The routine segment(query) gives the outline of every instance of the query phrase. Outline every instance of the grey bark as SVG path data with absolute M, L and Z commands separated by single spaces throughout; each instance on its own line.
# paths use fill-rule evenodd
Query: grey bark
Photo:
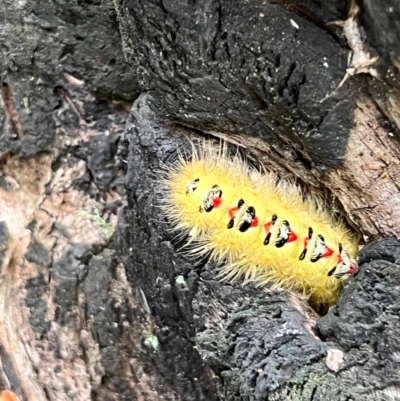
M 178 365 L 175 345 L 179 337 L 187 338 L 189 344 L 195 344 L 203 360 L 209 367 L 204 367 L 203 374 L 197 371 L 198 366 L 195 361 L 185 375 L 206 388 L 210 385 L 205 378 L 210 366 L 216 376 L 216 395 L 222 400 L 367 400 L 371 399 L 384 400 L 399 396 L 397 375 L 400 326 L 398 320 L 398 262 L 400 243 L 393 239 L 381 240 L 367 245 L 360 253 L 360 273 L 346 285 L 338 305 L 319 321 L 313 330 L 314 316 L 293 299 L 289 301 L 284 292 L 265 291 L 249 286 L 242 287 L 223 284 L 216 279 L 215 266 L 211 263 L 192 265 L 185 257 L 177 255 L 171 246 L 171 235 L 165 222 L 161 221 L 158 204 L 165 190 L 159 182 L 157 172 L 158 162 L 173 162 L 178 146 L 181 151 L 188 146 L 187 140 L 157 119 L 150 108 L 147 96 L 141 96 L 135 104 L 132 114 L 132 121 L 125 134 L 129 142 L 127 179 L 129 204 L 125 217 L 135 228 L 127 232 L 128 244 L 131 248 L 130 262 L 125 262 L 131 277 L 140 278 L 140 285 L 146 295 L 153 318 L 159 330 L 161 348 L 159 352 L 159 360 L 173 361 L 174 370 Z M 199 393 L 194 397 L 192 388 L 186 393 L 181 393 L 182 399 L 208 399 L 209 395 Z M 167 307 L 165 299 L 177 299 L 174 312 Z M 191 351 L 187 350 L 187 360 Z M 177 379 L 177 388 L 181 388 Z

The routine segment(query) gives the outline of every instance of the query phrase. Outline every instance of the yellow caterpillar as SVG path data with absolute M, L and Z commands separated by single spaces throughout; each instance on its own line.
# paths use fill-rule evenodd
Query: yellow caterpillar
M 212 258 L 221 265 L 221 278 L 233 281 L 243 277 L 245 282 L 254 281 L 299 291 L 309 297 L 312 303 L 330 305 L 336 302 L 343 280 L 358 270 L 354 259 L 357 251 L 357 241 L 344 226 L 332 219 L 326 210 L 322 209 L 320 201 L 302 196 L 298 188 L 287 183 L 278 183 L 272 174 L 261 173 L 252 168 L 239 156 L 229 157 L 225 145 L 218 149 L 204 145 L 197 149 L 193 146 L 192 161 L 187 161 L 181 156 L 175 164 L 169 166 L 165 181 L 168 189 L 162 208 L 178 229 L 191 236 L 191 254 L 198 255 L 210 253 Z

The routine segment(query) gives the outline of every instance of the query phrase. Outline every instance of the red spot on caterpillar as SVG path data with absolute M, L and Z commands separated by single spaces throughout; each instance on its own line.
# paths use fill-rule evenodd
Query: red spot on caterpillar
M 309 242 L 312 238 L 313 234 L 313 228 L 311 227 L 309 227 L 308 231 L 308 235 L 304 240 L 304 248 L 302 252 L 299 257 L 299 260 L 304 260 L 304 259 L 306 255 Z
M 328 272 L 328 276 L 333 276 L 338 279 L 340 279 L 343 277 L 351 275 L 357 272 L 358 268 L 357 264 L 350 258 L 347 252 L 343 249 L 341 244 L 339 244 L 339 254 L 337 259 L 338 261 L 335 267 Z
M 315 245 L 315 249 L 314 250 L 311 258 L 311 262 L 315 263 L 316 262 L 320 259 L 332 256 L 334 253 L 333 249 L 329 248 L 325 243 L 325 239 L 322 235 L 318 235 L 317 238 Z
M 213 207 L 215 207 L 216 208 L 220 206 L 222 202 L 222 198 L 220 197 L 216 197 L 218 198 L 214 198 L 212 199 Z
M 237 205 L 238 206 L 231 207 L 228 211 L 229 218 L 229 222 L 227 226 L 228 229 L 231 229 L 234 225 L 234 220 L 238 211 L 241 209 L 244 204 L 245 203 L 243 199 L 240 199 Z
M 357 272 L 358 268 L 356 264 L 351 264 L 350 268 L 347 272 L 346 274 L 349 275 L 351 275 Z
M 235 217 L 237 212 L 239 209 L 240 208 L 236 206 L 231 208 L 228 211 L 229 218 L 231 219 Z
M 267 222 L 264 226 L 266 233 L 267 234 L 269 233 L 270 229 L 273 224 L 273 223 L 274 222 L 271 221 Z
M 271 237 L 271 233 L 270 231 L 272 226 L 274 226 L 277 219 L 277 215 L 273 213 L 272 217 L 271 221 L 270 221 L 265 224 L 264 225 L 265 230 L 267 235 L 266 236 L 263 243 L 264 245 L 268 245 Z
M 257 226 L 258 222 L 258 219 L 256 215 L 256 211 L 254 207 L 253 206 L 249 206 L 246 210 L 240 222 L 239 227 L 238 227 L 240 232 L 244 232 L 248 230 L 248 228 L 252 227 Z
M 206 211 L 207 213 L 212 211 L 214 207 L 217 207 L 221 205 L 222 201 L 222 196 L 223 192 L 219 189 L 218 185 L 214 185 L 203 200 L 203 204 L 199 209 L 200 212 Z
M 325 246 L 325 251 L 323 255 L 321 256 L 324 257 L 328 257 L 332 256 L 334 252 L 333 249 L 329 248 L 330 247 Z
M 278 233 L 278 236 L 275 242 L 275 247 L 280 248 L 286 244 L 287 243 L 291 242 L 296 241 L 298 237 L 296 233 L 295 232 L 291 230 L 289 222 L 285 219 L 282 223 Z
M 292 231 L 289 234 L 287 241 L 287 242 L 291 242 L 296 241 L 298 237 L 296 233 Z
M 258 218 L 259 217 L 255 216 L 252 221 L 250 225 L 250 227 L 257 227 L 259 222 Z

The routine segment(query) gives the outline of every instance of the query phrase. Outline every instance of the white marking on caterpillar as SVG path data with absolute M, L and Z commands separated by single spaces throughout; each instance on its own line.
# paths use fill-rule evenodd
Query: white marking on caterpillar
M 187 195 L 193 192 L 197 189 L 197 185 L 199 181 L 199 179 L 198 178 L 193 181 L 189 182 L 186 189 L 186 195 Z
M 222 192 L 219 188 L 218 185 L 214 185 L 203 200 L 203 204 L 198 211 L 203 212 L 203 210 L 207 212 L 211 212 L 212 211 L 214 207 L 218 207 L 220 204 L 222 200 Z
M 333 269 L 329 271 L 328 276 L 333 276 L 338 279 L 355 274 L 357 272 L 358 268 L 357 264 L 355 260 L 351 259 L 349 255 L 346 251 L 342 249 L 342 245 L 339 243 L 339 251 L 340 253 L 338 257 L 338 263 Z
M 239 224 L 239 232 L 243 232 L 247 231 L 250 227 L 254 227 L 258 225 L 258 220 L 256 216 L 256 212 L 255 207 L 251 206 L 246 209 L 246 210 Z
M 291 242 L 297 240 L 297 235 L 292 231 L 291 230 L 289 222 L 286 220 L 284 220 L 281 225 L 279 229 L 278 236 L 275 242 L 275 247 L 279 248 L 285 245 L 286 243 Z
M 328 257 L 332 255 L 333 254 L 333 250 L 327 246 L 326 246 L 324 237 L 323 236 L 319 234 L 316 241 L 314 250 L 311 257 L 311 262 L 315 263 L 316 262 L 320 259 L 324 257 Z

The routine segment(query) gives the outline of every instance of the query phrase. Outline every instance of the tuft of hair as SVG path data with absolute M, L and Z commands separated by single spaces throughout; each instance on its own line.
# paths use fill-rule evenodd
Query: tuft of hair
M 232 282 L 242 279 L 245 283 L 250 282 L 297 291 L 309 298 L 312 304 L 330 306 L 336 302 L 344 280 L 358 270 L 355 260 L 358 248 L 358 241 L 344 225 L 332 218 L 319 198 L 303 195 L 298 187 L 285 181 L 278 182 L 274 174 L 254 169 L 238 152 L 231 156 L 225 143 L 220 143 L 219 148 L 204 143 L 197 147 L 192 143 L 191 157 L 188 161 L 181 153 L 176 162 L 166 166 L 163 181 L 167 190 L 164 198 L 160 200 L 162 211 L 182 237 L 189 236 L 187 255 L 199 257 L 207 254 L 219 264 L 219 278 Z

